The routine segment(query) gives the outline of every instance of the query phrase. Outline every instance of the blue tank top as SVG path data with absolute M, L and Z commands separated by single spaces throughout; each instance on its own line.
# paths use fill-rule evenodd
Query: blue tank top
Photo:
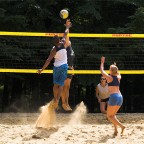
M 120 85 L 120 81 L 119 83 L 117 76 L 110 75 L 113 77 L 113 81 L 109 83 L 108 82 L 108 86 L 119 86 Z
M 68 60 L 67 58 L 68 62 L 68 66 L 73 66 L 74 59 L 75 55 L 73 50 L 71 46 L 69 46 L 66 48 L 67 52 L 67 56 Z

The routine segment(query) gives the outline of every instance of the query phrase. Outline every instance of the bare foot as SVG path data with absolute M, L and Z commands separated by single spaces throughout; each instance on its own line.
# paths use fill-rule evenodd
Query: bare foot
M 50 104 L 50 106 L 51 106 L 55 109 L 59 108 L 58 107 L 58 102 L 53 100 L 52 100 Z
M 127 127 L 124 126 L 120 129 L 122 129 L 121 134 L 122 136 L 124 132 L 124 129 Z
M 106 115 L 105 120 L 108 121 L 109 121 L 108 117 Z
M 118 132 L 119 131 L 114 131 L 114 136 L 117 136 Z
M 69 108 L 67 104 L 62 104 L 63 109 L 66 111 L 72 111 L 72 109 L 70 107 Z
M 68 104 L 67 106 L 70 110 L 71 112 L 72 110 L 72 109 Z

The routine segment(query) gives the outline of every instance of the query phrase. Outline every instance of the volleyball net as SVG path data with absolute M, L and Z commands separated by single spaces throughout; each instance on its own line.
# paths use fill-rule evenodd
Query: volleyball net
M 119 68 L 121 74 L 144 74 L 144 34 L 82 34 L 70 33 L 69 36 L 72 43 L 72 46 L 75 53 L 75 57 L 74 66 L 75 70 L 69 70 L 68 73 L 79 74 L 100 74 L 100 60 L 101 56 L 106 56 L 105 69 L 108 73 L 109 66 L 115 62 Z M 63 33 L 47 33 L 25 32 L 6 32 L 2 31 L 0 34 L 0 72 L 5 73 L 37 73 L 37 70 L 42 67 L 45 61 L 49 55 L 51 49 L 53 45 L 52 41 L 52 37 L 56 34 L 62 37 Z M 51 63 L 47 69 L 42 72 L 44 73 L 52 73 L 53 62 Z

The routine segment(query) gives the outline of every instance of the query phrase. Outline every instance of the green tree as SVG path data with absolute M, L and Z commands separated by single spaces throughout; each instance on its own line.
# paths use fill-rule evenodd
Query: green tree
M 61 19 L 59 15 L 60 10 L 66 8 L 69 12 L 69 17 L 72 21 L 73 25 L 70 32 L 75 33 L 143 33 L 144 31 L 143 27 L 144 21 L 144 7 L 143 9 L 144 4 L 143 0 L 104 0 L 100 1 L 90 0 L 13 0 L 8 0 L 6 1 L 0 1 L 0 17 L 1 21 L 0 26 L 0 31 L 13 31 L 36 32 L 63 32 L 64 28 L 63 23 L 64 25 L 65 20 Z M 109 64 L 115 61 L 119 64 L 121 69 L 129 68 L 124 61 L 130 60 L 139 63 L 144 58 L 139 56 L 143 56 L 143 41 L 141 40 L 137 41 L 133 39 L 129 41 L 129 45 L 124 43 L 123 39 L 90 39 L 72 38 L 71 41 L 76 54 L 75 69 L 99 69 L 99 60 L 101 55 L 105 55 L 107 59 L 106 67 L 108 68 Z M 0 36 L 0 68 L 39 68 L 47 57 L 52 47 L 51 38 L 43 37 L 22 37 Z M 14 89 L 16 89 L 15 85 L 19 84 L 19 90 L 23 89 L 24 83 L 29 83 L 28 87 L 24 86 L 26 90 L 26 98 L 30 103 L 28 104 L 35 104 L 30 102 L 32 100 L 36 101 L 36 91 L 34 92 L 36 86 L 35 77 L 31 78 L 31 76 L 16 74 L 11 74 L 9 75 L 4 75 L 5 79 L 1 77 L 1 82 L 4 83 L 4 105 L 8 105 L 11 95 L 11 93 L 14 98 Z M 131 69 L 139 68 L 138 65 L 133 65 Z M 123 56 L 120 60 L 118 56 Z M 112 48 L 115 48 L 115 51 L 112 51 Z M 20 90 L 18 94 L 22 94 Z M 38 96 L 40 101 L 42 98 Z M 86 63 L 90 63 L 87 66 Z M 28 78 L 29 82 L 24 82 L 28 80 Z

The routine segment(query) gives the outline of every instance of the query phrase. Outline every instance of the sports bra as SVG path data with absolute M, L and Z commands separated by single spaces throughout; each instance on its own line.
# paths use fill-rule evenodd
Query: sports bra
M 120 85 L 120 81 L 119 83 L 117 76 L 110 75 L 113 77 L 113 81 L 109 83 L 108 82 L 108 86 L 119 86 Z

